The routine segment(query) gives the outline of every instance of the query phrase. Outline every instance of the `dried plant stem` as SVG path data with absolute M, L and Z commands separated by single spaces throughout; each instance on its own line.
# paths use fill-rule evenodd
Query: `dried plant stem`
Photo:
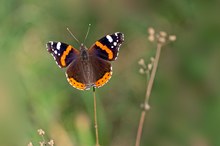
M 157 46 L 156 54 L 154 62 L 152 71 L 150 75 L 149 82 L 148 80 L 146 92 L 145 99 L 143 107 L 143 112 L 142 110 L 139 124 L 137 134 L 135 146 L 140 146 L 140 144 L 143 128 L 144 123 L 146 115 L 146 111 L 149 110 L 149 100 L 151 93 L 152 88 L 154 81 L 155 76 L 157 69 L 158 64 L 160 56 L 161 48 L 162 48 L 162 44 L 160 43 L 158 43 Z
M 139 146 L 140 144 L 141 137 L 143 128 L 144 120 L 145 120 L 146 110 L 143 110 L 141 113 L 141 115 L 139 125 L 136 139 L 136 143 L 135 146 Z
M 100 146 L 99 142 L 98 131 L 97 117 L 97 111 L 96 98 L 95 89 L 93 86 L 93 90 L 94 104 L 94 125 L 95 129 L 96 141 L 96 145 L 94 146 Z
M 145 100 L 145 104 L 149 104 L 148 103 L 150 96 L 154 80 L 157 69 L 158 64 L 160 56 L 161 48 L 162 48 L 162 44 L 158 43 L 157 45 L 157 49 L 155 58 L 152 71 L 150 77 L 147 87 L 146 92 Z

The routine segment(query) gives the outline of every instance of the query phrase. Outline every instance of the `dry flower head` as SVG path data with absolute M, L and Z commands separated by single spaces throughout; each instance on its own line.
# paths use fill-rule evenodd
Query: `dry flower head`
M 29 141 L 28 146 L 33 146 L 32 142 L 30 142 Z
M 47 143 L 51 146 L 54 146 L 54 142 L 55 141 L 51 140 Z
M 150 62 L 146 65 L 144 60 L 142 57 L 138 62 L 138 63 L 140 66 L 139 73 L 142 74 L 146 74 L 150 73 L 151 69 L 152 71 L 154 59 L 155 58 L 151 57 Z
M 148 32 L 150 35 L 154 35 L 155 33 L 155 32 L 154 28 L 150 27 L 148 28 Z
M 45 135 L 45 132 L 41 129 L 36 130 L 38 131 L 38 133 L 40 136 Z
M 174 35 L 170 35 L 169 38 L 170 41 L 175 41 L 176 40 L 176 36 Z
M 44 137 L 45 133 L 44 130 L 40 129 L 37 130 L 37 131 L 40 136 L 42 137 L 42 141 L 39 141 L 39 145 L 41 146 L 45 146 L 49 145 L 50 146 L 54 146 L 55 144 L 54 145 L 54 140 L 50 140 L 49 142 L 45 141 Z M 27 146 L 33 146 L 33 143 L 31 142 L 29 142 Z
M 174 35 L 168 35 L 168 33 L 164 31 L 160 31 L 157 33 L 154 28 L 150 27 L 149 29 L 148 27 L 148 35 L 149 33 L 148 39 L 150 42 L 154 42 L 155 41 L 159 43 L 157 44 L 163 45 L 169 42 L 169 41 L 172 42 L 176 40 L 176 36 Z
M 45 146 L 45 142 L 39 142 L 40 146 Z

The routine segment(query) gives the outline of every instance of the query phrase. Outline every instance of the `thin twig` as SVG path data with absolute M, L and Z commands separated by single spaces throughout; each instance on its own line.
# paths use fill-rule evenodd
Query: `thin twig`
M 143 128 L 143 126 L 145 118 L 146 110 L 143 110 L 141 113 L 141 115 L 138 129 L 137 135 L 136 142 L 135 146 L 139 146 L 140 144 L 141 137 Z
M 158 43 L 157 45 L 157 49 L 155 58 L 152 71 L 150 77 L 146 91 L 145 102 L 145 104 L 148 104 L 149 99 L 151 92 L 155 76 L 157 69 L 158 64 L 160 56 L 161 48 L 162 48 L 162 44 Z
M 162 44 L 160 43 L 158 43 L 157 46 L 156 54 L 154 62 L 152 71 L 150 77 L 149 82 L 148 80 L 146 92 L 145 99 L 143 107 L 143 111 L 142 111 L 139 124 L 137 134 L 135 146 L 140 146 L 140 144 L 143 128 L 144 123 L 146 114 L 146 111 L 149 110 L 149 100 L 151 93 L 152 88 L 154 81 L 155 76 L 157 69 L 158 64 L 160 56 L 161 48 L 162 48 Z
M 93 90 L 94 104 L 94 125 L 95 129 L 96 141 L 96 145 L 94 146 L 100 146 L 99 142 L 98 131 L 97 117 L 97 111 L 96 107 L 97 109 L 96 102 L 96 98 L 95 89 L 93 86 Z

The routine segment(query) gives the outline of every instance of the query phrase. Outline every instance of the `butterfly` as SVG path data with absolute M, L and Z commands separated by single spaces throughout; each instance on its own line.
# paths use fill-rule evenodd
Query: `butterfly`
M 97 88 L 102 86 L 108 82 L 112 75 L 112 70 L 111 61 L 115 61 L 117 58 L 121 44 L 124 42 L 124 34 L 120 32 L 116 32 L 105 36 L 99 40 L 96 41 L 89 49 L 82 43 L 80 46 L 79 51 L 72 46 L 65 43 L 59 42 L 50 41 L 46 44 L 47 50 L 54 58 L 57 64 L 61 68 L 67 68 L 66 72 L 66 76 L 68 81 L 71 85 L 77 89 L 82 90 L 87 90 L 93 87 Z

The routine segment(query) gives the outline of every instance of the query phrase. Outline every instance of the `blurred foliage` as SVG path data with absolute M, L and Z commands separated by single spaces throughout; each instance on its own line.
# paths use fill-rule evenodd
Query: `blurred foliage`
M 219 124 L 220 120 L 220 79 L 219 75 L 220 69 L 219 65 L 220 59 L 220 28 L 219 9 L 220 1 L 214 0 L 207 1 L 203 0 L 160 0 L 156 1 L 152 0 L 65 0 L 61 1 L 53 0 L 2 0 L 0 8 L 0 55 L 1 69 L 0 74 L 1 78 L 0 87 L 0 146 L 26 146 L 31 140 L 36 146 L 41 139 L 36 132 L 40 127 L 46 131 L 48 138 L 52 138 L 57 146 L 91 146 L 95 143 L 93 123 L 93 104 L 92 91 L 79 91 L 71 87 L 66 80 L 64 70 L 59 69 L 53 59 L 45 49 L 45 43 L 51 40 L 65 42 L 79 48 L 77 44 L 65 29 L 69 27 L 79 40 L 83 40 L 89 23 L 93 24 L 86 45 L 88 47 L 101 37 L 109 33 L 119 31 L 125 33 L 125 42 L 121 47 L 118 60 L 113 63 L 113 76 L 108 84 L 97 90 L 98 106 L 98 117 L 101 145 L 106 146 L 127 146 L 134 145 L 140 112 L 140 105 L 144 98 L 146 87 L 145 77 L 138 73 L 139 67 L 137 63 L 140 58 L 147 60 L 155 54 L 155 46 L 147 40 L 147 28 L 152 26 L 157 30 L 162 30 L 177 36 L 177 41 L 163 48 L 157 74 L 150 101 L 151 109 L 147 116 L 141 146 L 220 146 L 219 134 L 220 130 Z

